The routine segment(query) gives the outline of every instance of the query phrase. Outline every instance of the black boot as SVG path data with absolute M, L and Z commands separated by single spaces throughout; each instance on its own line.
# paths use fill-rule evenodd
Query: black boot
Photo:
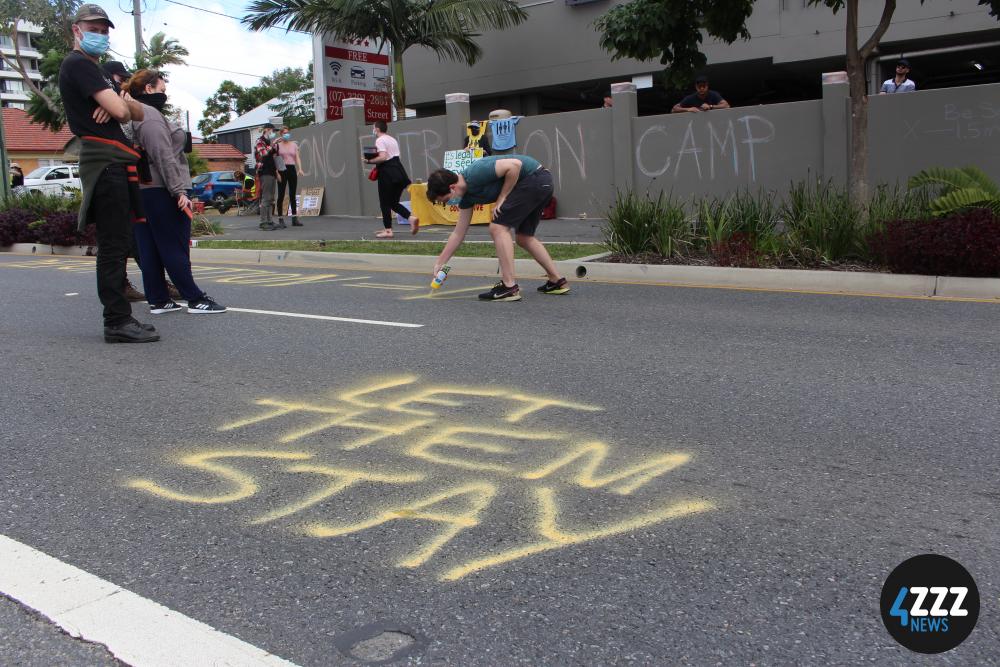
M 104 338 L 107 343 L 143 343 L 160 341 L 160 336 L 151 325 L 144 325 L 131 318 L 116 326 L 105 326 L 104 331 Z
M 298 219 L 297 215 L 293 215 L 292 218 L 292 226 L 303 226 L 303 225 Z

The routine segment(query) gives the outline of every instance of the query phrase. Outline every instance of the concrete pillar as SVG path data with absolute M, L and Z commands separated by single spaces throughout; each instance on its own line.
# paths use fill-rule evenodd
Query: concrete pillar
M 637 115 L 637 99 L 636 84 L 629 82 L 611 83 L 611 94 L 614 106 L 610 110 L 612 139 L 613 161 L 613 182 L 616 189 L 623 190 L 628 190 L 633 187 L 634 179 L 634 161 L 633 157 L 634 147 L 632 127 L 634 119 Z
M 346 156 L 346 162 L 347 166 L 344 172 L 344 200 L 336 209 L 347 215 L 364 215 L 362 187 L 368 183 L 366 176 L 367 172 L 371 167 L 362 162 L 361 155 L 361 140 L 366 131 L 364 102 L 363 98 L 348 98 L 343 100 L 342 105 L 343 115 L 342 122 L 347 141 L 348 151 L 353 151 L 353 155 Z
M 850 132 L 850 94 L 846 71 L 822 74 L 823 159 L 823 173 L 818 175 L 824 180 L 832 180 L 835 185 L 845 185 L 848 179 Z
M 458 150 L 463 148 L 466 134 L 466 125 L 471 121 L 469 97 L 468 93 L 453 93 L 445 95 L 446 113 L 446 127 L 445 150 Z

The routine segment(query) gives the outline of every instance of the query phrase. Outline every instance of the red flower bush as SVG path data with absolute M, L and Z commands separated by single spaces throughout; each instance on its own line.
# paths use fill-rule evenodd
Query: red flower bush
M 975 277 L 1000 277 L 1000 219 L 986 209 L 977 209 L 941 219 L 921 220 L 895 220 L 886 222 L 883 231 L 871 237 L 868 242 L 874 256 L 894 273 Z

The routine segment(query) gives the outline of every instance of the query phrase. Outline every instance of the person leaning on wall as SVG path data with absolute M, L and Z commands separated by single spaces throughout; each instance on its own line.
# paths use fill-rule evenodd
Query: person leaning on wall
M 678 113 L 691 112 L 695 113 L 708 111 L 716 109 L 728 109 L 731 105 L 716 91 L 710 90 L 707 76 L 699 75 L 695 80 L 695 92 L 685 97 L 672 108 L 672 113 Z
M 885 81 L 882 85 L 879 94 L 893 94 L 910 92 L 914 92 L 916 88 L 915 82 L 909 79 L 910 65 L 909 61 L 905 59 L 900 59 L 896 65 L 894 77 Z

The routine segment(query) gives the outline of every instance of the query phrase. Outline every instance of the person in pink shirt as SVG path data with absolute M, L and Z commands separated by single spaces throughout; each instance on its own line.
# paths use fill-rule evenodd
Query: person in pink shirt
M 299 166 L 299 148 L 297 142 L 293 141 L 289 126 L 285 125 L 281 129 L 280 140 L 278 144 L 278 154 L 283 160 L 285 167 L 278 184 L 277 205 L 277 210 L 279 221 L 279 227 L 285 227 L 283 218 L 287 209 L 284 205 L 284 196 L 287 185 L 292 216 L 292 226 L 304 226 L 298 221 L 296 196 L 297 180 L 297 174 Z
M 379 239 L 393 239 L 392 220 L 393 212 L 409 220 L 411 227 L 411 233 L 416 233 L 418 221 L 404 205 L 400 204 L 400 197 L 411 182 L 399 158 L 400 154 L 398 141 L 388 134 L 388 126 L 385 121 L 379 120 L 374 123 L 373 132 L 377 154 L 370 158 L 364 158 L 366 162 L 377 166 L 377 179 L 379 202 L 385 228 L 374 235 Z

